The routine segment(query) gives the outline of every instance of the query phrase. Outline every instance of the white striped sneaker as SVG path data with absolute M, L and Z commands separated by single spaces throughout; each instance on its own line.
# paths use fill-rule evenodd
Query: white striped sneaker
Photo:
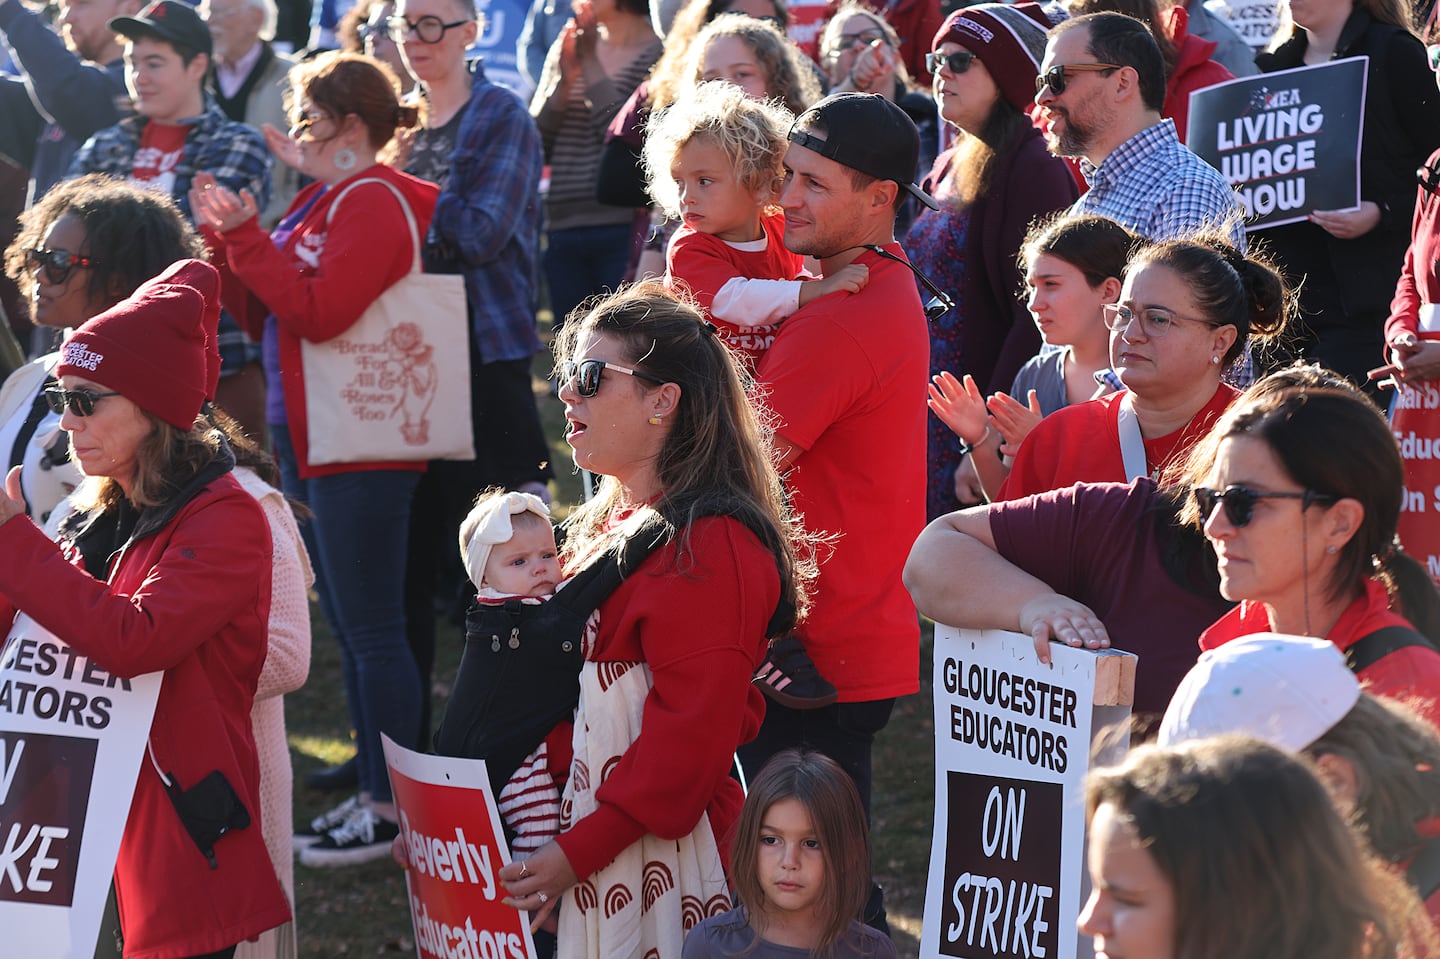
M 358 796 L 353 796 L 331 809 L 312 819 L 308 826 L 296 831 L 292 837 L 292 849 L 297 852 L 318 842 L 332 830 L 342 825 L 363 808 Z

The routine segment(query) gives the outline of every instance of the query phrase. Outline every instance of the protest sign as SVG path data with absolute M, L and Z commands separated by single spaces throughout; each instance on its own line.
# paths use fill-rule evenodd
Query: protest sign
M 496 874 L 510 860 L 497 808 L 483 761 L 425 755 L 407 749 L 381 734 L 408 864 L 405 874 L 419 959 L 537 959 L 525 914 L 501 903 L 506 895 Z
M 1205 5 L 1208 12 L 1227 21 L 1250 47 L 1257 53 L 1266 49 L 1279 26 L 1280 20 L 1280 3 L 1276 0 L 1210 0 Z
M 1088 953 L 1074 928 L 1085 890 L 1083 780 L 1088 767 L 1092 730 L 1126 718 L 1131 697 L 1135 657 L 1114 651 L 1097 653 L 1051 644 L 1053 667 L 1038 663 L 1030 637 L 1000 631 L 962 631 L 936 626 L 934 694 L 936 741 L 935 821 L 920 954 L 975 959 L 1071 959 Z
M 1251 230 L 1304 220 L 1314 210 L 1354 210 L 1359 204 L 1359 155 L 1362 136 L 1368 57 L 1358 57 L 1234 80 L 1193 92 L 1190 101 L 1188 147 L 1218 170 L 1234 186 L 1248 214 L 1246 226 Z
M 16 618 L 0 655 L 0 929 L 5 930 L 4 954 L 36 959 L 88 959 L 94 952 L 105 902 L 163 676 L 158 672 L 127 680 L 109 674 L 23 614 Z

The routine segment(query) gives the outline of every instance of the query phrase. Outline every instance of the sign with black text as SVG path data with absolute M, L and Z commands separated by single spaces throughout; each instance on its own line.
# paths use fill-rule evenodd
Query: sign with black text
M 1187 146 L 1219 171 L 1232 184 L 1248 214 L 1246 228 L 1252 230 L 1301 221 L 1317 210 L 1352 210 L 1359 206 L 1359 161 L 1369 57 L 1358 57 L 1234 80 L 1191 93 Z
M 1051 644 L 1052 667 L 1038 663 L 1030 637 L 1001 631 L 958 630 L 937 624 L 935 635 L 934 698 L 936 741 L 936 789 L 934 833 L 920 954 L 968 959 L 1075 959 L 1080 954 L 1075 922 L 1082 904 L 1085 823 L 1081 785 L 1088 766 L 1096 673 L 1096 653 Z
M 37 959 L 88 959 L 94 952 L 100 922 L 162 679 L 160 672 L 125 680 L 105 671 L 23 614 L 17 617 L 0 653 L 0 929 L 5 929 L 5 954 Z
M 526 916 L 501 902 L 507 896 L 496 874 L 511 860 L 483 761 L 423 754 L 408 750 L 381 734 L 408 863 L 406 879 L 419 959 L 533 959 L 537 956 Z

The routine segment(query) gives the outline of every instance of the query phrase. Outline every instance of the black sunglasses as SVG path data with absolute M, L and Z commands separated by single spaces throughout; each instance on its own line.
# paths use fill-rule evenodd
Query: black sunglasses
M 396 15 L 389 18 L 386 23 L 390 37 L 397 43 L 404 43 L 412 31 L 416 34 L 422 43 L 435 44 L 441 42 L 447 31 L 473 21 L 463 20 L 447 23 L 435 16 L 423 16 L 413 22 L 402 16 Z
M 895 255 L 877 245 L 865 243 L 862 247 L 887 260 L 902 264 L 909 269 L 932 296 L 924 305 L 924 311 L 928 320 L 937 320 L 955 308 L 955 302 L 951 296 L 938 288 L 922 273 L 904 258 Z
M 94 414 L 97 401 L 104 398 L 121 395 L 117 392 L 107 392 L 99 393 L 88 390 L 77 390 L 69 391 L 57 386 L 44 388 L 43 392 L 47 405 L 53 414 L 62 414 L 67 407 L 78 417 L 88 417 Z
M 646 372 L 613 364 L 597 359 L 587 359 L 578 363 L 566 362 L 562 365 L 561 385 L 571 384 L 581 397 L 593 397 L 599 388 L 603 372 L 609 370 L 650 381 L 661 386 L 667 381 Z
M 1234 485 L 1222 491 L 1203 487 L 1193 487 L 1191 492 L 1204 521 L 1213 515 L 1217 504 L 1223 505 L 1226 518 L 1234 528 L 1243 528 L 1252 521 L 1255 504 L 1261 499 L 1298 499 L 1302 501 L 1302 512 L 1315 503 L 1328 504 L 1336 502 L 1337 497 L 1310 490 L 1295 492 L 1260 492 L 1241 485 Z
M 925 59 L 927 70 L 932 74 L 937 74 L 943 64 L 951 73 L 957 75 L 967 72 L 976 58 L 976 54 L 968 51 L 958 51 L 947 54 L 936 52 L 927 53 Z
M 89 268 L 95 265 L 95 261 L 89 257 L 78 255 L 67 250 L 57 249 L 32 248 L 25 251 L 26 263 L 30 270 L 40 267 L 44 269 L 48 282 L 52 285 L 59 285 L 66 282 L 75 268 Z
M 1112 72 L 1123 68 L 1119 65 L 1104 63 L 1074 63 L 1054 66 L 1036 77 L 1036 95 L 1041 94 L 1047 86 L 1055 97 L 1065 92 L 1069 75 L 1076 72 Z

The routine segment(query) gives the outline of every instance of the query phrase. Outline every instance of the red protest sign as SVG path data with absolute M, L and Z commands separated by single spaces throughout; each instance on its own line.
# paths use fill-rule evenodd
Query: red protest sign
M 525 914 L 502 903 L 506 894 L 499 882 L 498 871 L 511 860 L 483 761 L 424 755 L 402 747 L 382 736 L 391 785 L 409 865 L 406 876 L 418 957 L 427 959 L 537 959 Z

